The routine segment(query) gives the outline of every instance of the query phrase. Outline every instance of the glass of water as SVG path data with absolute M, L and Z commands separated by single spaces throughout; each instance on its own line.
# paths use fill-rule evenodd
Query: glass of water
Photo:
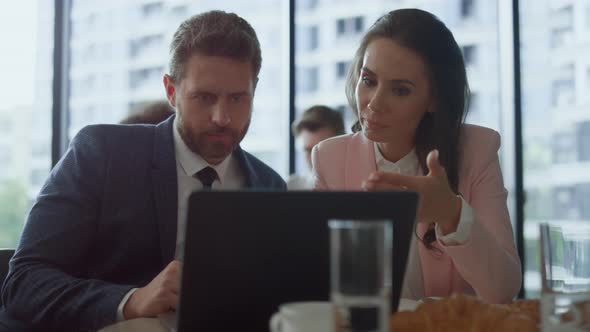
M 335 331 L 364 332 L 388 332 L 390 315 L 392 244 L 392 225 L 390 221 L 384 220 L 369 221 L 349 220 L 330 220 L 328 224 L 330 229 L 331 263 L 331 299 L 334 309 L 334 325 Z
M 578 222 L 577 223 L 545 224 L 540 224 L 542 290 L 541 299 L 542 332 L 564 331 L 590 331 L 590 224 Z

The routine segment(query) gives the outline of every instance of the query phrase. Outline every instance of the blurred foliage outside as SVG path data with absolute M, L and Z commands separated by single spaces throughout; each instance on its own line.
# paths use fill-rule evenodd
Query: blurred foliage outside
M 0 248 L 15 248 L 18 242 L 24 224 L 25 216 L 29 208 L 29 202 L 27 196 L 26 187 L 23 180 L 11 179 L 0 182 Z

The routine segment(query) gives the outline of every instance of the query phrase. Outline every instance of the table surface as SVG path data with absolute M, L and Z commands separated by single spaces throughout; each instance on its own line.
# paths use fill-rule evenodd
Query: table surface
M 176 314 L 172 313 L 162 315 L 156 318 L 141 318 L 124 321 L 106 327 L 97 332 L 169 332 L 174 331 L 175 321 Z M 420 302 L 417 301 L 406 299 L 400 299 L 399 311 L 414 310 Z
M 117 323 L 106 327 L 97 332 L 168 332 L 175 331 L 176 321 L 176 317 L 175 313 L 169 313 L 156 317 L 158 318 L 138 318 Z

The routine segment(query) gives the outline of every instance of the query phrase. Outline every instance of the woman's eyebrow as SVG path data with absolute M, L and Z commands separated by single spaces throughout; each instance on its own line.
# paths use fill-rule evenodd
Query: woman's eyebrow
M 416 85 L 413 81 L 406 79 L 392 79 L 391 82 L 397 84 L 401 83 L 405 83 L 413 86 L 416 87 Z M 363 71 L 372 76 L 377 76 L 374 72 L 367 67 L 365 66 L 364 66 L 360 69 Z

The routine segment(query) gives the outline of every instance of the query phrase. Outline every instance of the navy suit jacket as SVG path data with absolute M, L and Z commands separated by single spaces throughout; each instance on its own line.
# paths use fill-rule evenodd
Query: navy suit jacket
M 45 331 L 53 330 L 66 331 L 95 330 L 115 322 L 117 308 L 124 295 L 132 288 L 146 286 L 174 257 L 177 229 L 177 173 L 172 130 L 174 116 L 159 125 L 94 125 L 83 128 L 72 141 L 68 150 L 53 170 L 30 211 L 20 242 L 10 263 L 10 270 L 2 289 L 2 300 L 6 314 L 19 321 L 29 322 Z M 246 177 L 247 188 L 286 189 L 285 183 L 277 173 L 256 158 L 239 148 L 234 152 Z

